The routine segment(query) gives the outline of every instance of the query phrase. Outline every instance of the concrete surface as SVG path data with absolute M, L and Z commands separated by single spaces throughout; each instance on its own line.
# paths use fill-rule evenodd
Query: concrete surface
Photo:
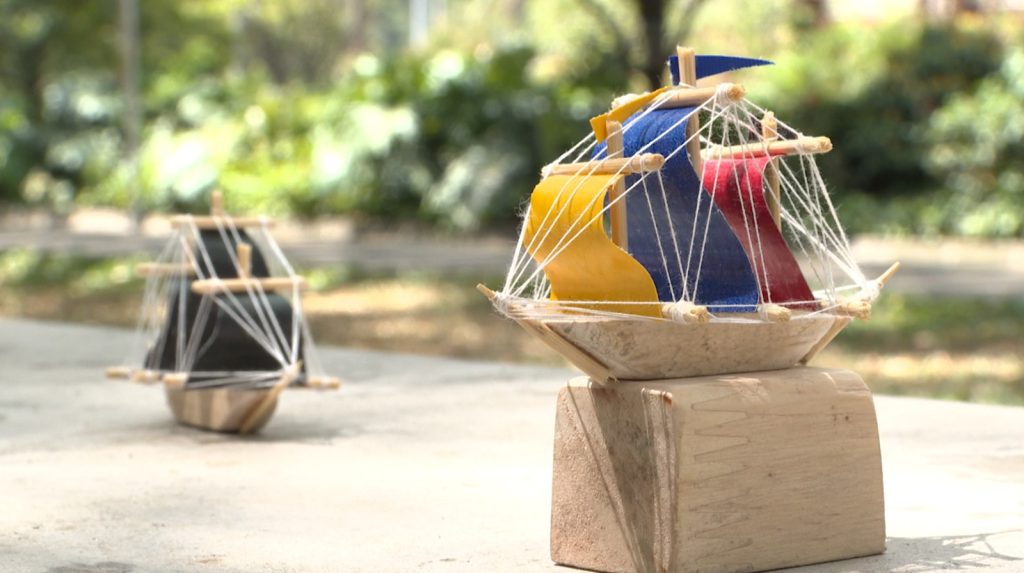
M 347 383 L 338 393 L 287 392 L 274 419 L 259 437 L 240 439 L 174 426 L 159 389 L 103 380 L 103 367 L 119 362 L 131 336 L 127 331 L 0 319 L 0 571 L 53 573 L 278 572 L 340 572 L 471 571 L 475 572 L 572 571 L 552 565 L 547 557 L 553 421 L 556 391 L 572 375 L 569 371 L 333 349 L 325 351 L 325 363 Z M 794 570 L 817 573 L 964 571 L 1024 572 L 1024 409 L 879 396 L 877 403 L 882 437 L 889 537 L 886 555 Z

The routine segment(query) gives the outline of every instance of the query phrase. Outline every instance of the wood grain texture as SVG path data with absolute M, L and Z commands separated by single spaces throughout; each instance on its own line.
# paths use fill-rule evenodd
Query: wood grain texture
M 176 420 L 181 424 L 207 430 L 232 433 L 239 432 L 245 419 L 262 403 L 270 391 L 269 389 L 248 389 L 224 388 L 189 390 L 172 387 L 165 387 L 167 401 Z M 250 432 L 258 431 L 270 420 L 276 408 L 276 398 L 251 422 Z
M 713 321 L 705 323 L 684 324 L 673 321 L 622 319 L 603 317 L 568 316 L 564 319 L 544 320 L 546 326 L 586 354 L 600 360 L 613 378 L 620 380 L 656 380 L 726 373 L 781 369 L 795 366 L 825 337 L 831 333 L 838 320 L 835 316 L 823 313 L 794 319 L 787 322 L 743 322 Z M 565 355 L 573 363 L 573 356 Z
M 552 521 L 552 559 L 558 563 L 606 572 L 725 573 L 760 571 L 879 553 L 885 550 L 884 503 L 877 427 L 871 393 L 856 374 L 843 370 L 797 367 L 788 370 L 651 382 L 628 382 L 605 388 L 583 377 L 572 381 L 559 394 L 555 434 Z

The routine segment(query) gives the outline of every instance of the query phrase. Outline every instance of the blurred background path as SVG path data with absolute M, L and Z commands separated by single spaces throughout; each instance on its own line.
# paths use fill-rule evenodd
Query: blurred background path
M 309 267 L 346 266 L 370 273 L 450 272 L 487 279 L 501 275 L 508 267 L 515 244 L 515 237 L 494 235 L 468 237 L 452 235 L 375 231 L 358 233 L 351 221 L 342 218 L 306 223 L 282 221 L 275 228 L 274 235 L 293 262 Z M 940 238 L 860 236 L 853 240 L 854 255 L 868 276 L 877 276 L 894 261 L 901 261 L 902 268 L 885 291 L 919 295 L 999 297 L 1024 297 L 1024 240 L 982 241 L 948 237 Z M 95 258 L 133 256 L 154 256 L 164 244 L 167 218 L 153 217 L 138 236 L 129 232 L 127 215 L 106 211 L 82 211 L 72 216 L 64 228 L 52 229 L 43 218 L 10 221 L 5 229 L 0 229 L 0 252 L 13 249 L 34 249 L 45 253 Z

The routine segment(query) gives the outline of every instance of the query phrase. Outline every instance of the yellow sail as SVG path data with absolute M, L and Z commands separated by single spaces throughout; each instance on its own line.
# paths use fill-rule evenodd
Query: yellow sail
M 551 285 L 551 299 L 573 301 L 651 302 L 651 304 L 619 304 L 579 305 L 585 308 L 636 315 L 661 317 L 657 291 L 647 269 L 611 241 L 604 229 L 602 211 L 609 188 L 621 179 L 621 175 L 556 175 L 545 178 L 535 188 L 531 197 L 530 214 L 523 237 L 524 243 L 534 259 L 541 263 L 547 262 L 544 271 Z
M 631 116 L 645 106 L 649 104 L 659 96 L 671 88 L 669 87 L 664 87 L 659 89 L 634 98 L 628 102 L 590 120 L 591 126 L 598 142 L 604 141 L 608 136 L 607 125 L 609 120 L 623 123 Z

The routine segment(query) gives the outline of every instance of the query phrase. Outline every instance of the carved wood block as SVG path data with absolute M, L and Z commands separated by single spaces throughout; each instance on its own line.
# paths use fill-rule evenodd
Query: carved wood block
M 884 505 L 877 424 L 870 391 L 856 373 L 844 370 L 798 367 L 785 370 L 656 381 L 626 382 L 603 387 L 584 377 L 572 380 L 559 394 L 555 435 L 551 545 L 554 562 L 604 572 L 726 573 L 760 571 L 880 553 L 885 549 Z

